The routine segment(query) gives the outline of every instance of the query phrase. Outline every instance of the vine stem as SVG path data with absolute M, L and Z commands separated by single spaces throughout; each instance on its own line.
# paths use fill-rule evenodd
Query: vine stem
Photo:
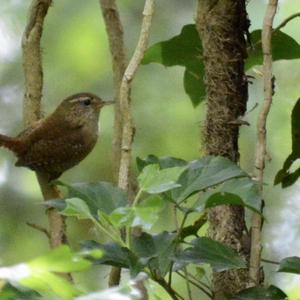
M 268 115 L 271 107 L 274 90 L 273 88 L 274 82 L 272 71 L 272 44 L 273 22 L 277 10 L 278 0 L 269 0 L 266 11 L 263 24 L 262 37 L 263 61 L 263 72 L 264 94 L 264 98 L 257 122 L 257 139 L 255 159 L 255 176 L 260 188 L 261 196 L 263 193 L 263 186 L 266 149 L 266 141 L 267 137 L 266 132 L 266 124 Z M 251 248 L 249 270 L 249 286 L 256 286 L 260 284 L 262 279 L 260 275 L 261 253 L 262 246 L 261 245 L 261 236 L 262 218 L 260 214 L 254 213 L 252 218 L 251 235 Z

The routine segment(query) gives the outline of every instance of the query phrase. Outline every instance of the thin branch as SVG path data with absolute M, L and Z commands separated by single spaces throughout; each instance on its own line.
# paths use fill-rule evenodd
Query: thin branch
M 191 300 L 193 299 L 192 294 L 191 285 L 190 285 L 191 283 L 189 279 L 188 278 L 188 273 L 186 265 L 183 269 L 184 273 L 184 274 L 183 278 L 185 279 L 187 292 L 188 295 L 188 299 Z
M 264 173 L 266 149 L 266 127 L 267 117 L 269 113 L 272 102 L 273 90 L 272 59 L 272 43 L 273 21 L 277 10 L 278 0 L 269 0 L 264 19 L 262 34 L 262 45 L 264 58 L 263 63 L 264 93 L 264 99 L 261 110 L 258 117 L 257 126 L 257 137 L 255 167 L 255 176 L 260 188 L 261 194 L 263 194 L 263 187 Z M 260 269 L 261 255 L 261 234 L 262 220 L 261 215 L 254 213 L 252 220 L 251 235 L 251 249 L 249 271 L 249 275 L 250 279 L 249 286 L 255 286 L 261 283 Z
M 181 277 L 188 280 L 189 282 L 190 283 L 199 289 L 210 298 L 212 299 L 213 297 L 211 293 L 204 288 L 202 287 L 196 282 L 190 279 L 188 279 L 184 276 L 186 275 L 181 274 L 178 270 L 176 273 Z
M 264 259 L 262 257 L 261 261 L 265 263 L 277 265 L 280 265 L 280 262 L 275 261 L 266 259 Z
M 281 29 L 289 23 L 289 22 L 298 17 L 300 17 L 300 12 L 293 14 L 288 17 L 277 26 L 274 30 L 275 31 L 277 31 Z
M 124 32 L 123 27 L 117 5 L 115 0 L 100 0 L 100 4 L 108 38 L 112 60 L 113 75 L 115 98 L 114 112 L 115 110 L 114 119 L 114 126 L 113 149 L 113 161 L 112 159 L 113 167 L 114 177 L 117 183 L 118 179 L 118 174 L 120 163 L 121 152 L 122 134 L 122 118 L 120 108 L 119 93 L 122 80 L 124 73 L 126 69 L 127 62 L 125 49 L 124 36 Z
M 25 223 L 30 227 L 31 227 L 36 230 L 45 234 L 49 241 L 50 241 L 50 235 L 49 231 L 45 228 L 39 225 L 33 223 L 27 222 Z
M 143 57 L 148 44 L 150 30 L 152 23 L 152 19 L 154 12 L 154 0 L 146 0 L 143 13 L 143 20 L 140 35 L 137 46 L 123 77 L 120 89 L 120 104 L 123 124 L 121 156 L 119 173 L 118 184 L 123 190 L 128 190 L 129 184 L 129 177 L 131 156 L 131 152 L 134 135 L 134 130 L 131 110 L 129 98 L 130 88 L 135 75 Z
M 130 184 L 129 186 L 130 176 L 131 150 L 134 137 L 134 129 L 130 104 L 130 96 L 131 84 L 137 71 L 145 52 L 147 48 L 154 11 L 154 0 L 146 0 L 143 12 L 143 19 L 139 39 L 133 55 L 126 69 L 121 81 L 119 97 L 120 105 L 120 115 L 122 127 L 121 143 L 120 162 L 118 177 L 118 186 L 127 192 L 128 196 L 130 193 Z
M 126 67 L 126 60 L 123 27 L 117 5 L 115 0 L 100 0 L 100 4 L 102 13 L 106 28 L 110 49 L 112 61 L 114 89 L 115 94 L 114 117 L 114 131 L 112 155 L 112 162 L 114 179 L 117 184 L 118 178 L 118 173 L 120 165 L 122 134 L 122 118 L 120 108 L 119 92 L 122 80 Z M 116 267 L 112 267 L 109 277 L 108 284 L 111 287 L 119 284 L 121 277 L 121 268 Z
M 43 84 L 42 56 L 40 43 L 43 31 L 44 20 L 47 14 L 48 10 L 52 3 L 52 0 L 33 0 L 29 12 L 29 17 L 22 41 L 23 57 L 23 64 L 25 80 L 25 91 L 23 108 L 24 122 L 26 127 L 30 126 L 41 118 L 41 104 Z M 65 232 L 65 225 L 64 218 L 54 209 L 49 209 L 48 211 L 50 242 L 52 248 L 59 246 L 66 241 Z M 41 190 L 45 200 L 61 197 L 60 196 L 58 189 L 49 185 L 47 175 L 37 173 L 37 175 Z
M 193 279 L 201 285 L 206 288 L 210 291 L 211 291 L 211 287 L 207 284 L 202 281 L 198 280 L 198 278 L 197 278 L 192 274 L 188 272 L 188 276 Z M 205 276 L 208 281 L 209 281 L 206 275 Z
M 153 279 L 160 285 L 164 288 L 167 293 L 168 291 L 168 293 L 173 300 L 180 300 L 178 299 L 184 300 L 184 298 L 170 286 L 169 285 L 165 280 L 164 278 L 160 278 L 158 279 L 154 277 Z

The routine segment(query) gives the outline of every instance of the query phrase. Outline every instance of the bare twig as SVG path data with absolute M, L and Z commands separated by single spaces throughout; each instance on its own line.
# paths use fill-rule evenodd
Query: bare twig
M 26 223 L 29 227 L 33 227 L 32 228 L 45 234 L 48 239 L 49 241 L 50 239 L 50 235 L 49 231 L 45 228 L 39 225 L 33 223 L 27 222 Z
M 176 273 L 181 277 L 184 278 L 184 279 L 189 281 L 189 283 L 190 283 L 199 289 L 210 298 L 212 299 L 213 297 L 210 291 L 208 291 L 203 287 L 199 285 L 197 281 L 194 281 L 190 279 L 185 275 L 181 274 L 178 270 Z
M 154 0 L 146 0 L 143 13 L 143 20 L 140 35 L 137 46 L 123 77 L 120 89 L 120 105 L 122 117 L 123 126 L 122 135 L 122 141 L 121 156 L 119 173 L 118 184 L 123 190 L 128 190 L 129 184 L 129 178 L 131 155 L 131 151 L 134 135 L 134 130 L 131 111 L 129 98 L 129 94 L 132 81 L 135 75 L 143 57 L 148 44 L 149 35 L 154 11 Z
M 124 190 L 126 190 L 129 195 L 130 191 L 130 185 L 129 187 L 130 173 L 131 151 L 134 136 L 134 129 L 130 104 L 130 91 L 132 82 L 143 57 L 148 44 L 148 42 L 154 9 L 154 0 L 146 0 L 143 13 L 143 21 L 141 27 L 141 31 L 137 45 L 133 55 L 126 69 L 121 81 L 119 97 L 120 105 L 120 113 L 122 128 L 121 142 L 120 163 L 118 178 L 118 186 Z
M 114 117 L 114 127 L 113 150 L 113 165 L 114 177 L 117 182 L 118 179 L 118 174 L 120 163 L 121 152 L 122 134 L 122 118 L 120 110 L 119 92 L 122 80 L 126 67 L 126 57 L 124 39 L 123 26 L 120 17 L 117 5 L 115 0 L 100 0 L 100 4 L 105 24 L 112 58 L 113 76 L 115 96 L 115 103 L 114 108 L 115 112 Z
M 164 288 L 167 293 L 168 291 L 169 296 L 174 300 L 184 300 L 184 298 L 177 292 L 166 282 L 164 278 L 154 278 L 155 281 Z
M 264 19 L 262 34 L 262 45 L 264 58 L 263 65 L 264 91 L 264 99 L 261 110 L 258 117 L 257 126 L 257 141 L 256 148 L 255 171 L 255 176 L 260 188 L 261 193 L 263 193 L 263 186 L 264 172 L 266 149 L 266 127 L 267 117 L 272 103 L 273 89 L 272 60 L 272 34 L 273 30 L 272 27 L 278 4 L 278 0 L 269 0 Z M 261 215 L 254 213 L 252 220 L 251 239 L 251 252 L 249 270 L 249 275 L 250 279 L 249 286 L 259 285 L 261 282 L 260 270 L 261 252 L 261 234 L 262 220 Z
M 117 183 L 118 179 L 118 173 L 120 165 L 122 134 L 122 118 L 120 109 L 119 92 L 122 80 L 126 67 L 126 58 L 124 40 L 123 28 L 117 5 L 115 0 L 100 0 L 100 4 L 108 38 L 112 60 L 113 73 L 114 89 L 115 92 L 114 119 L 113 156 L 112 162 L 114 178 Z M 109 286 L 119 285 L 121 273 L 121 269 L 117 267 L 112 267 L 108 282 Z
M 289 22 L 298 17 L 300 17 L 300 12 L 293 14 L 288 17 L 277 26 L 274 30 L 275 31 L 277 31 L 281 29 L 289 23 Z
M 44 21 L 49 8 L 52 4 L 52 0 L 33 0 L 29 12 L 29 17 L 22 41 L 23 55 L 23 64 L 25 79 L 25 89 L 23 113 L 24 117 L 24 122 L 26 127 L 31 125 L 41 118 L 41 103 L 43 83 L 42 58 L 41 47 L 40 47 Z M 65 225 L 63 217 L 54 209 L 50 209 L 48 212 L 49 224 L 50 244 L 52 248 L 61 245 L 65 240 Z M 48 178 L 43 174 L 37 174 L 38 180 L 45 200 L 53 198 L 59 198 L 59 193 L 56 188 L 48 185 Z
M 261 261 L 265 263 L 277 265 L 280 265 L 280 262 L 275 261 L 267 259 L 263 259 L 262 257 Z

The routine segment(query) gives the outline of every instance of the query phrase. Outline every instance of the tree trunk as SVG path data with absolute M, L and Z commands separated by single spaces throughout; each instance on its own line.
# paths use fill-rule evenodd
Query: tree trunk
M 244 63 L 246 56 L 246 44 L 245 35 L 248 29 L 248 22 L 245 7 L 245 0 L 198 0 L 198 7 L 196 24 L 203 44 L 203 57 L 205 68 L 205 79 L 207 91 L 207 111 L 204 132 L 204 138 L 206 153 L 210 155 L 220 155 L 228 158 L 235 162 L 239 160 L 238 142 L 239 130 L 239 117 L 245 113 L 248 95 L 247 84 L 247 79 L 244 72 Z M 212 238 L 225 244 L 236 250 L 248 261 L 249 247 L 245 246 L 247 239 L 243 208 L 238 206 L 219 206 L 209 211 L 209 221 L 210 225 L 209 234 Z M 231 295 L 246 287 L 249 271 L 245 270 L 232 270 L 213 274 L 214 300 L 231 299 Z

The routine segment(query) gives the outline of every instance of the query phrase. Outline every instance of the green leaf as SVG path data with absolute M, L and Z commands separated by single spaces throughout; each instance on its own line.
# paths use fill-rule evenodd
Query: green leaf
M 99 249 L 103 252 L 103 256 L 99 259 L 91 258 L 94 264 L 101 264 L 114 266 L 122 268 L 126 268 L 129 269 L 132 277 L 136 276 L 139 272 L 143 270 L 144 266 L 137 256 L 131 251 L 125 247 L 121 247 L 119 244 L 113 243 L 100 244 L 100 243 L 93 241 L 85 241 L 81 243 L 81 247 L 82 245 L 83 250 L 87 250 L 91 251 L 93 249 Z
M 140 294 L 140 290 L 138 290 L 136 282 L 132 280 L 125 285 L 111 288 L 96 292 L 95 292 L 75 298 L 75 300 L 118 300 L 116 299 L 123 300 L 140 300 L 141 298 Z
M 203 50 L 200 38 L 194 24 L 184 25 L 180 34 L 166 41 L 155 44 L 146 51 L 142 64 L 159 63 L 165 66 L 174 66 L 178 65 L 183 66 L 186 68 L 184 76 L 184 87 L 192 102 L 195 107 L 203 101 L 205 97 L 205 86 L 203 81 L 204 73 L 204 67 L 201 58 Z
M 180 65 L 182 66 L 193 65 L 200 62 L 200 56 L 202 53 L 202 45 L 197 31 L 194 24 L 188 24 L 183 27 L 181 33 L 177 36 L 174 37 L 169 40 L 157 43 L 149 48 L 146 52 L 142 62 L 144 64 L 154 63 L 153 62 L 162 64 L 165 66 L 173 66 Z
M 71 217 L 76 217 L 79 219 L 92 219 L 93 217 L 87 204 L 82 200 L 78 198 L 70 198 L 72 199 L 67 199 L 65 200 L 66 204 L 66 207 L 61 213 L 66 216 Z
M 201 102 L 205 100 L 206 96 L 206 88 L 204 82 L 204 66 L 201 62 L 201 64 L 196 64 L 192 67 L 189 67 L 185 69 L 184 76 L 184 89 L 186 93 L 190 98 L 194 107 L 197 107 Z
M 65 245 L 60 247 L 53 250 L 48 254 L 44 256 L 41 256 L 29 262 L 28 261 L 28 266 L 33 270 L 45 270 L 51 272 L 70 272 L 81 271 L 86 269 L 90 267 L 91 263 L 87 260 L 72 252 L 68 246 Z
M 206 237 L 202 237 L 196 239 L 192 241 L 192 246 L 180 252 L 176 256 L 176 261 L 181 261 L 189 263 L 198 264 L 202 264 L 206 263 L 210 264 L 212 268 L 215 272 L 219 272 L 231 269 L 240 268 L 245 268 L 246 266 L 244 261 L 237 253 L 227 246 L 223 245 L 223 244 L 213 240 Z
M 136 161 L 139 172 L 141 172 L 145 166 L 152 164 L 158 164 L 160 167 L 162 169 L 180 166 L 184 166 L 187 165 L 187 161 L 186 161 L 182 159 L 171 157 L 158 157 L 154 155 L 149 155 L 144 159 L 142 159 L 138 157 L 137 156 Z
M 144 200 L 135 207 L 134 208 L 133 207 L 135 216 L 133 220 L 132 226 L 139 226 L 146 230 L 150 230 L 154 224 L 158 221 L 160 215 L 159 214 L 165 206 L 165 201 L 163 201 L 161 197 L 157 195 L 150 195 L 149 197 Z
M 25 263 L 6 268 L 0 268 L 0 277 L 9 282 L 18 283 L 23 286 L 27 287 L 40 293 L 40 294 L 55 295 L 59 296 L 64 299 L 70 300 L 81 293 L 75 286 L 65 279 L 56 274 L 57 272 L 62 273 L 80 271 L 84 270 L 90 267 L 91 263 L 77 254 L 71 252 L 70 248 L 67 246 L 61 246 L 48 254 L 37 258 Z
M 138 177 L 139 186 L 141 190 L 147 192 L 151 194 L 162 193 L 180 186 L 181 185 L 176 182 L 181 173 L 184 171 L 185 167 L 174 167 L 160 170 L 158 165 L 154 164 L 146 166 Z
M 254 300 L 252 299 L 259 300 L 283 300 L 287 299 L 287 296 L 282 290 L 272 285 L 267 288 L 263 287 L 256 287 L 250 288 L 243 290 L 233 297 L 233 300 Z
M 151 235 L 147 233 L 143 232 L 139 237 L 133 237 L 132 246 L 132 250 L 140 259 L 142 261 L 147 264 L 147 265 L 152 272 L 158 276 L 164 277 L 170 269 L 172 258 L 175 252 L 176 246 L 176 234 L 165 232 L 155 235 Z
M 279 272 L 292 273 L 296 274 L 300 274 L 300 257 L 287 257 L 280 261 L 280 265 L 278 271 Z
M 289 186 L 296 182 L 300 175 L 300 166 L 295 171 L 291 171 L 294 162 L 300 158 L 300 99 L 298 99 L 292 111 L 291 118 L 291 125 L 292 147 L 292 152 L 287 158 L 284 163 L 282 168 L 277 174 L 274 181 L 274 185 L 281 183 L 282 187 L 284 188 Z
M 281 60 L 285 59 L 287 60 L 300 58 L 300 45 L 290 36 L 280 31 L 275 31 L 272 36 L 272 57 L 273 61 Z M 256 30 L 252 32 L 250 37 L 252 46 L 248 48 L 248 57 L 245 68 L 247 70 L 256 65 L 262 65 L 263 61 L 263 56 L 261 38 L 262 30 Z
M 82 293 L 78 289 L 67 280 L 59 276 L 49 272 L 38 271 L 36 270 L 31 276 L 20 280 L 20 284 L 21 284 L 37 291 L 43 294 L 56 295 L 66 300 L 72 300 L 76 296 L 80 295 Z
M 206 189 L 212 187 L 225 181 L 234 178 L 241 177 L 245 177 L 248 175 L 243 171 L 233 162 L 226 158 L 220 157 L 207 156 L 203 158 L 189 163 L 187 168 L 182 174 L 177 182 L 182 186 L 172 191 L 172 196 L 174 200 L 178 203 L 180 203 L 190 196 L 195 193 Z
M 83 200 L 87 204 L 92 215 L 97 218 L 98 214 L 98 210 L 105 212 L 106 214 L 110 214 L 114 210 L 119 207 L 126 206 L 128 202 L 127 197 L 125 192 L 119 188 L 114 186 L 110 183 L 106 182 L 90 183 L 78 183 L 70 185 L 60 182 L 57 183 L 64 186 L 68 188 L 68 194 L 67 198 L 79 198 Z
M 168 40 L 157 43 L 152 46 L 146 51 L 145 56 L 142 62 L 144 64 L 155 63 L 159 63 L 167 67 L 172 66 L 181 66 L 185 67 L 184 80 L 184 87 L 186 92 L 189 96 L 194 106 L 198 106 L 205 98 L 204 72 L 204 68 L 202 59 L 203 55 L 203 51 L 199 35 L 194 24 L 188 24 L 183 27 L 180 34 Z M 272 41 L 273 61 L 284 59 L 295 59 L 300 58 L 300 45 L 290 36 L 280 31 L 275 31 L 273 35 Z M 262 64 L 263 58 L 261 40 L 261 30 L 255 30 L 250 35 L 252 46 L 248 48 L 248 58 L 246 62 L 245 69 L 247 70 L 253 66 Z
M 119 228 L 121 228 L 125 226 L 131 226 L 133 222 L 135 216 L 134 215 L 134 209 L 131 207 L 120 207 L 113 211 L 108 217 L 110 222 L 115 226 Z
M 153 225 L 155 224 L 159 217 L 159 212 L 165 207 L 165 203 L 160 196 L 156 195 L 151 195 L 142 202 L 137 205 L 138 206 L 132 207 L 124 207 L 118 208 L 111 213 L 108 217 L 108 221 L 118 228 L 121 228 L 125 226 L 130 226 L 132 227 L 139 226 L 145 229 L 150 230 Z
M 35 291 L 25 288 L 20 286 L 17 288 L 12 285 L 8 284 L 6 284 L 2 289 L 0 292 L 0 300 L 37 300 L 42 299 L 40 295 Z
M 208 208 L 216 206 L 225 204 L 238 205 L 246 207 L 260 214 L 260 211 L 262 200 L 257 183 L 246 176 L 242 178 L 236 178 L 226 181 L 212 190 L 204 193 L 200 198 L 194 205 L 194 208 L 200 207 L 200 211 L 202 211 L 203 207 Z

